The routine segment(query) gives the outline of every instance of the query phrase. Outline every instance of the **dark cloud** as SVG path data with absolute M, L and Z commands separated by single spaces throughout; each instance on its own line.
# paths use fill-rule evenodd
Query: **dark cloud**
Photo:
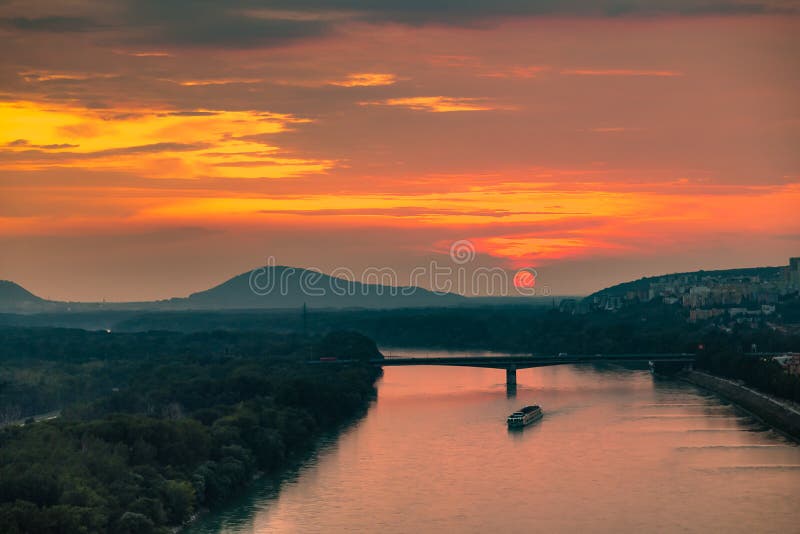
M 10 27 L 19 30 L 30 31 L 65 33 L 76 32 L 87 32 L 98 28 L 100 26 L 90 18 L 78 17 L 48 16 L 46 17 L 32 18 L 22 17 L 6 18 L 0 19 L 0 26 Z
M 40 148 L 48 150 L 58 149 L 75 148 L 79 147 L 79 144 L 61 143 L 57 144 L 35 145 Z
M 800 8 L 794 0 L 495 0 L 336 0 L 232 0 L 224 2 L 205 0 L 118 0 L 121 4 L 117 20 L 99 22 L 89 17 L 48 16 L 36 18 L 23 17 L 0 19 L 1 24 L 23 31 L 84 32 L 99 28 L 115 29 L 123 42 L 153 45 L 248 47 L 280 46 L 303 40 L 331 35 L 342 22 L 352 21 L 417 25 L 434 24 L 473 27 L 489 25 L 503 19 L 523 17 L 552 16 L 585 17 L 747 15 L 760 14 L 800 14 Z
M 9 161 L 47 161 L 51 162 L 70 161 L 77 159 L 91 159 L 115 156 L 156 153 L 163 152 L 181 152 L 197 150 L 207 148 L 211 145 L 201 143 L 185 143 L 165 142 L 109 149 L 82 153 L 76 152 L 52 152 L 48 150 L 63 148 L 74 148 L 80 145 L 67 144 L 55 145 L 36 145 L 30 144 L 25 140 L 20 139 L 7 144 L 11 148 L 26 148 L 30 150 L 0 150 L 0 160 Z
M 516 211 L 500 209 L 481 210 L 438 209 L 434 208 L 410 206 L 406 207 L 382 208 L 327 209 L 305 210 L 260 210 L 259 213 L 266 214 L 275 214 L 313 216 L 331 216 L 342 215 L 375 216 L 408 217 L 455 215 L 462 216 L 473 216 L 499 218 L 521 215 L 590 215 L 585 212 L 541 211 Z
M 80 145 L 74 144 L 63 143 L 57 144 L 50 144 L 40 145 L 32 144 L 26 139 L 17 139 L 7 143 L 5 146 L 13 148 L 18 148 L 22 147 L 36 149 L 52 150 L 56 150 L 70 148 L 75 148 Z
M 396 22 L 412 24 L 436 23 L 457 25 L 468 24 L 481 24 L 492 18 L 545 15 L 600 17 L 679 15 L 730 15 L 741 14 L 798 13 L 797 3 L 766 0 L 494 0 L 490 2 L 483 0 L 391 0 L 376 1 L 370 0 L 278 0 L 269 2 L 271 6 L 289 10 L 339 10 L 355 12 L 367 20 Z
M 255 46 L 281 46 L 298 40 L 324 36 L 333 31 L 333 25 L 323 20 L 304 20 L 276 15 L 268 16 L 256 16 L 247 10 L 271 7 L 272 1 L 235 0 L 228 2 L 215 2 L 208 0 L 127 0 L 125 25 L 132 25 L 134 34 L 131 40 L 149 43 L 165 44 L 242 47 Z
M 103 150 L 90 153 L 92 156 L 103 157 L 108 156 L 163 152 L 167 151 L 171 152 L 180 151 L 191 151 L 206 148 L 210 145 L 197 143 L 188 143 L 162 142 L 149 144 Z
M 168 113 L 160 114 L 160 116 L 173 116 L 190 117 L 207 116 L 211 116 L 218 115 L 220 112 L 206 111 L 177 111 Z

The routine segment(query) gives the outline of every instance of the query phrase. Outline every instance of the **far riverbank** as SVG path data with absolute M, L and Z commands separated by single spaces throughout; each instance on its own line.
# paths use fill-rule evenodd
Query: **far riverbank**
M 708 390 L 729 400 L 747 410 L 759 418 L 800 442 L 800 411 L 788 401 L 781 400 L 731 380 L 708 374 L 700 371 L 693 370 L 685 372 L 681 376 L 684 380 Z

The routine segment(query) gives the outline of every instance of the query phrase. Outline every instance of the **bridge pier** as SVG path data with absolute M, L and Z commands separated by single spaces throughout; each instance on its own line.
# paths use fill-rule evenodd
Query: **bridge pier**
M 506 386 L 516 386 L 517 382 L 516 369 L 517 371 L 516 365 L 512 364 L 506 368 Z
M 517 385 L 515 384 L 509 384 L 506 386 L 506 390 L 507 398 L 511 399 L 516 397 L 517 391 Z

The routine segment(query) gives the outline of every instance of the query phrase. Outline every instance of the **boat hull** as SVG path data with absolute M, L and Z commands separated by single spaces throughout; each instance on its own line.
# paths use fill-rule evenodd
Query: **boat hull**
M 509 428 L 522 428 L 531 424 L 537 421 L 543 417 L 543 413 L 540 411 L 535 414 L 527 415 L 520 420 L 508 420 L 507 424 Z

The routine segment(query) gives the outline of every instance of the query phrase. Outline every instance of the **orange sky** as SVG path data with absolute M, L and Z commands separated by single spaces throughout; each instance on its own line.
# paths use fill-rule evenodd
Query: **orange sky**
M 448 243 L 466 238 L 477 248 L 476 266 L 533 267 L 554 294 L 579 294 L 632 278 L 671 271 L 782 264 L 800 252 L 800 63 L 800 18 L 793 2 L 707 2 L 633 3 L 629 14 L 598 9 L 604 2 L 567 1 L 562 12 L 523 8 L 527 3 L 504 0 L 489 8 L 468 1 L 458 10 L 387 1 L 398 8 L 371 8 L 358 0 L 334 2 L 323 10 L 318 2 L 233 2 L 223 7 L 177 1 L 168 9 L 155 2 L 41 2 L 36 7 L 14 0 L 0 4 L 0 273 L 44 297 L 79 300 L 127 300 L 183 296 L 275 258 L 279 264 L 333 268 L 394 267 L 402 277 L 417 265 L 447 259 Z

